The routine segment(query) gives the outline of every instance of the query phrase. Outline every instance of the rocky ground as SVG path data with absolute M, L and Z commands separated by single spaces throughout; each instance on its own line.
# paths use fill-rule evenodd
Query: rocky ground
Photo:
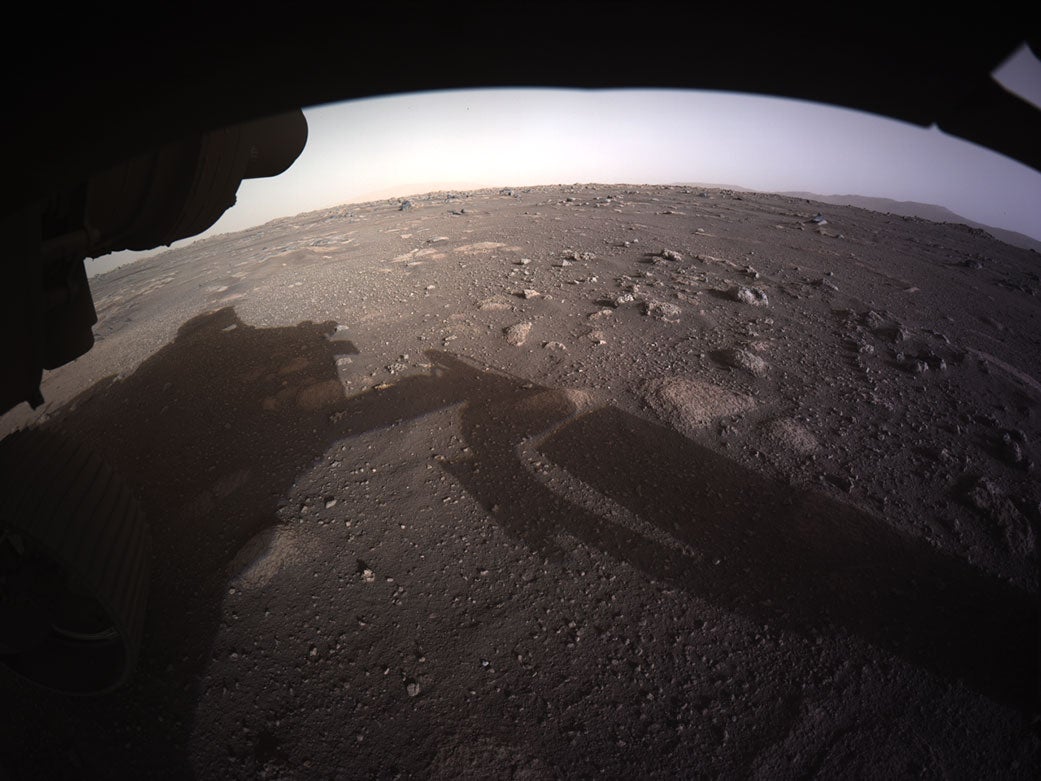
M 155 554 L 141 660 L 132 683 L 112 695 L 76 700 L 39 691 L 4 672 L 0 765 L 9 778 L 180 778 L 971 777 L 1036 778 L 1041 766 L 1038 715 L 1038 443 L 1041 438 L 1041 258 L 974 229 L 765 194 L 660 186 L 581 185 L 435 194 L 308 213 L 155 256 L 92 281 L 100 317 L 95 350 L 45 379 L 46 407 L 8 413 L 0 427 L 48 426 L 87 441 L 133 484 L 151 524 Z

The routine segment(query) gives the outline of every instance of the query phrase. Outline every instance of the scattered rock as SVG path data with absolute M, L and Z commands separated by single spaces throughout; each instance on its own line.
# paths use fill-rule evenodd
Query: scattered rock
M 930 351 L 920 351 L 914 355 L 908 355 L 902 352 L 895 352 L 895 359 L 899 367 L 912 374 L 922 374 L 931 370 L 946 371 L 948 366 L 944 358 Z
M 815 224 L 819 225 L 823 225 L 828 224 L 828 222 L 819 211 L 814 217 L 809 220 L 809 222 Z
M 876 335 L 892 344 L 899 344 L 908 341 L 911 337 L 910 331 L 900 324 L 895 324 L 874 328 L 873 331 Z
M 565 260 L 588 261 L 596 260 L 596 256 L 593 252 L 583 251 L 581 252 L 571 249 L 563 251 L 562 255 Z
M 363 581 L 367 583 L 371 583 L 375 582 L 375 573 L 364 561 L 359 559 L 357 563 L 357 569 Z
M 1025 461 L 1024 448 L 1026 444 L 1026 436 L 1019 430 L 1014 429 L 1002 431 L 998 449 L 1001 460 L 1012 465 L 1020 465 Z
M 765 375 L 768 370 L 768 364 L 760 357 L 743 349 L 732 348 L 715 351 L 712 356 L 719 362 L 729 367 L 746 371 L 757 376 Z
M 403 355 L 400 360 L 394 362 L 386 366 L 385 369 L 390 375 L 395 375 L 405 371 L 409 368 L 408 360 L 409 360 L 407 355 Z
M 406 683 L 406 692 L 409 697 L 414 698 L 420 694 L 421 690 L 419 683 L 412 679 L 409 679 Z
M 533 326 L 532 322 L 524 322 L 512 325 L 504 329 L 505 338 L 508 343 L 515 346 L 523 345 L 531 331 Z
M 967 486 L 966 497 L 970 504 L 976 509 L 983 512 L 989 512 L 995 510 L 1003 501 L 1004 495 L 1000 488 L 991 480 L 985 477 L 980 477 Z
M 337 499 L 330 497 L 325 500 L 325 508 L 330 509 L 337 504 Z
M 675 261 L 682 261 L 684 258 L 682 254 L 678 252 L 668 249 L 663 249 L 659 254 L 660 257 L 666 260 Z
M 567 349 L 563 343 L 555 341 L 551 341 L 543 344 L 543 348 L 553 351 L 566 351 Z
M 527 258 L 521 258 L 514 263 L 517 265 L 524 266 L 531 263 L 531 259 Z
M 411 209 L 413 205 L 410 200 L 405 200 L 400 203 L 399 207 L 399 211 L 405 211 Z
M 874 310 L 867 310 L 860 318 L 861 323 L 868 328 L 873 330 L 881 328 L 886 322 L 886 318 L 881 314 Z
M 635 301 L 635 296 L 631 293 L 623 293 L 609 300 L 611 305 L 616 308 L 628 303 L 631 303 Z
M 523 289 L 522 294 L 523 298 L 527 299 L 531 299 L 536 298 L 541 296 L 541 293 L 539 291 L 532 289 Z
M 651 300 L 644 303 L 644 314 L 668 322 L 678 322 L 682 311 L 679 306 L 670 303 Z
M 729 291 L 729 296 L 734 300 L 743 303 L 755 306 L 768 306 L 768 299 L 766 293 L 760 289 L 741 286 L 736 286 Z
M 1032 555 L 1036 550 L 1036 537 L 1031 522 L 1019 509 L 1009 496 L 992 480 L 986 477 L 978 477 L 969 482 L 965 488 L 963 496 L 967 503 L 984 517 L 991 525 L 990 531 L 994 536 L 1003 537 L 1010 550 L 1022 555 Z

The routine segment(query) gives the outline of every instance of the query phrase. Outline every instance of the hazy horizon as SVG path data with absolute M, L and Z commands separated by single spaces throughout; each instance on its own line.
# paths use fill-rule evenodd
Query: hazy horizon
M 441 190 L 588 183 L 653 185 L 686 182 L 735 186 L 762 192 L 809 192 L 821 195 L 859 195 L 942 206 L 965 219 L 1041 239 L 1041 173 L 1001 155 L 938 131 L 852 110 L 784 98 L 718 92 L 675 90 L 582 90 L 510 88 L 430 92 L 377 97 L 304 109 L 310 130 L 307 145 L 297 162 L 279 178 L 243 181 L 236 204 L 209 231 L 172 246 L 183 246 L 203 237 L 251 228 L 278 218 L 341 205 Z M 993 75 L 1004 87 L 1041 106 L 1041 65 L 1023 46 Z M 122 253 L 87 262 L 92 275 L 167 248 L 141 253 Z

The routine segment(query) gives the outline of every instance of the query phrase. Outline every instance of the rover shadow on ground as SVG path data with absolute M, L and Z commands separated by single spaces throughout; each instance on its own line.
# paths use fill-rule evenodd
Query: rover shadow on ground
M 357 350 L 348 342 L 330 341 L 331 323 L 264 329 L 246 326 L 230 307 L 186 322 L 175 339 L 124 379 L 106 378 L 79 396 L 45 424 L 88 442 L 135 486 L 152 529 L 156 554 L 139 672 L 124 690 L 95 700 L 51 696 L 4 677 L 3 762 L 8 769 L 101 771 L 125 758 L 127 766 L 162 767 L 172 776 L 190 776 L 188 746 L 202 679 L 221 620 L 228 564 L 249 540 L 277 523 L 277 513 L 295 479 L 311 470 L 334 443 L 457 406 L 468 457 L 442 465 L 487 511 L 487 518 L 549 560 L 558 555 L 556 536 L 563 531 L 644 573 L 731 611 L 806 636 L 847 632 L 951 681 L 957 680 L 995 699 L 1025 709 L 1031 707 L 1036 673 L 1036 608 L 1028 594 L 892 529 L 884 520 L 815 492 L 798 490 L 765 478 L 664 427 L 611 406 L 579 410 L 570 394 L 483 368 L 451 353 L 428 351 L 429 372 L 347 398 L 337 373 L 336 356 Z M 531 439 L 545 457 L 658 531 L 649 536 L 569 500 L 530 473 L 517 454 L 518 444 Z
M 133 768 L 173 778 L 192 775 L 186 754 L 202 675 L 207 668 L 226 590 L 227 564 L 250 539 L 277 523 L 277 510 L 297 476 L 310 469 L 338 436 L 329 422 L 330 411 L 346 401 L 335 363 L 338 355 L 358 352 L 351 342 L 330 340 L 336 324 L 306 322 L 290 328 L 256 328 L 245 325 L 230 307 L 185 322 L 174 339 L 124 378 L 107 377 L 79 395 L 43 425 L 88 444 L 124 477 L 140 500 L 153 535 L 154 557 L 140 663 L 131 683 L 111 695 L 84 699 L 48 694 L 6 676 L 0 680 L 4 701 L 0 767 L 23 770 L 30 777 L 64 777 L 71 772 L 84 777 L 104 777 Z

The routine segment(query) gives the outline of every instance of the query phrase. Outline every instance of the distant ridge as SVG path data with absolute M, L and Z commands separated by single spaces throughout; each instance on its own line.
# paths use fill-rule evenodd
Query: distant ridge
M 805 192 L 789 192 L 778 193 L 834 205 L 848 205 L 873 211 L 903 216 L 923 218 L 935 222 L 959 223 L 984 230 L 996 238 L 1010 245 L 1041 252 L 1041 241 L 1015 231 L 994 227 L 973 221 L 941 206 L 910 201 L 899 201 L 887 198 L 852 195 L 823 195 Z
M 984 230 L 995 238 L 1010 245 L 1041 252 L 1041 241 L 1021 233 L 984 224 L 966 218 L 942 206 L 911 201 L 899 201 L 887 198 L 855 195 L 826 195 L 802 191 L 780 191 L 775 194 L 804 199 L 832 205 L 848 205 L 872 211 L 908 217 L 916 217 L 939 223 L 957 223 Z M 675 186 L 701 187 L 732 190 L 736 192 L 749 192 L 756 191 L 749 188 L 731 185 L 687 182 L 681 182 Z

